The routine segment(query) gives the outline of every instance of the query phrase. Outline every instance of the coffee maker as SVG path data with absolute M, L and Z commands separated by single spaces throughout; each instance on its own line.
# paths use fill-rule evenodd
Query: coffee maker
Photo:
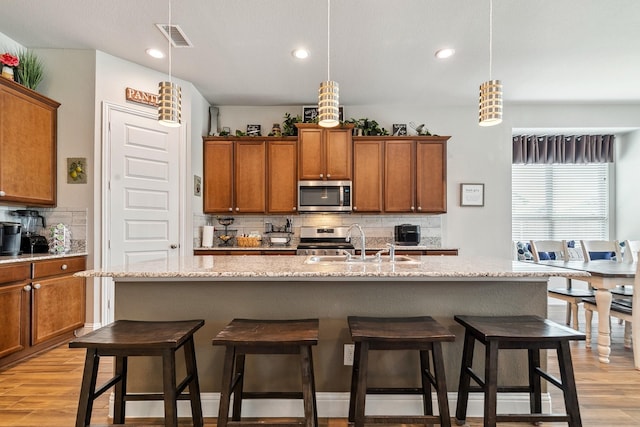
M 21 234 L 21 224 L 12 222 L 0 222 L 0 255 L 5 256 L 15 256 L 20 254 Z
M 17 217 L 20 221 L 22 225 L 22 232 L 20 248 L 22 253 L 47 253 L 49 250 L 48 240 L 43 236 L 36 233 L 36 232 L 39 221 L 44 229 L 46 227 L 45 218 L 36 210 L 24 209 L 9 212 L 11 215 Z

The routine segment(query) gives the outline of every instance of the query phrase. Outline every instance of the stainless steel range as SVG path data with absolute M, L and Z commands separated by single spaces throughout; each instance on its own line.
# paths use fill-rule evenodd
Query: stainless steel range
M 337 227 L 320 226 L 316 227 L 308 227 L 302 226 L 300 233 L 300 241 L 297 247 L 297 255 L 336 255 L 341 254 L 347 251 L 353 255 L 355 249 L 352 243 L 345 240 L 348 232 L 348 227 L 341 226 Z

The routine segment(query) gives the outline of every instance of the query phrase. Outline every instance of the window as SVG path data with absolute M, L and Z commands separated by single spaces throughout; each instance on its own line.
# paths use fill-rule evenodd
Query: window
M 609 240 L 609 163 L 591 163 L 589 164 L 512 164 L 512 240 L 546 239 L 565 240 Z

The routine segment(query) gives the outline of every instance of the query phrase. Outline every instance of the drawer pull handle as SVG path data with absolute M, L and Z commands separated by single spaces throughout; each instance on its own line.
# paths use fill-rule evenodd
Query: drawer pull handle
M 39 283 L 37 283 L 33 285 L 33 288 L 36 289 L 36 290 L 41 288 L 41 284 Z
M 63 264 L 61 267 L 62 270 L 67 270 L 68 267 L 67 264 Z
M 24 291 L 31 291 L 32 288 L 31 285 L 27 285 L 23 287 Z

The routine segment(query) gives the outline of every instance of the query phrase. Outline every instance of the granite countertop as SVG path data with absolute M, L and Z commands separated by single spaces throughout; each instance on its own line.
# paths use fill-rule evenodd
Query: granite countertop
M 379 263 L 338 263 L 306 264 L 307 256 L 290 256 L 282 257 L 246 255 L 231 255 L 223 257 L 213 256 L 192 256 L 176 257 L 160 261 L 150 261 L 123 267 L 114 267 L 107 270 L 92 270 L 76 273 L 79 277 L 104 277 L 123 278 L 135 280 L 173 280 L 177 279 L 200 280 L 327 280 L 367 280 L 393 277 L 408 280 L 521 280 L 546 278 L 551 276 L 564 277 L 590 276 L 589 274 L 576 271 L 511 260 L 507 258 L 452 256 L 413 256 L 414 262 L 406 264 L 385 262 Z
M 89 254 L 86 252 L 67 252 L 69 253 L 59 254 L 42 253 L 38 254 L 26 254 L 14 256 L 0 256 L 0 264 L 6 264 L 22 262 L 29 262 L 64 258 L 68 257 L 81 256 L 86 256 Z
M 269 245 L 261 246 L 263 245 L 255 247 L 225 246 L 199 247 L 194 248 L 194 251 L 207 251 L 244 250 L 297 250 L 297 245 Z M 458 248 L 448 248 L 419 245 L 421 246 L 396 245 L 396 250 L 413 250 L 417 251 L 428 250 L 455 250 Z M 366 251 L 376 251 L 387 248 L 383 245 L 377 246 L 366 247 Z M 360 247 L 356 247 L 356 251 L 360 251 Z

